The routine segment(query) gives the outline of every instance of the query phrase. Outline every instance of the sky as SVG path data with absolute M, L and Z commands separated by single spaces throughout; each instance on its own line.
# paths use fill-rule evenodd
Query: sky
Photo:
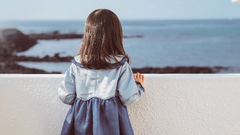
M 124 19 L 145 20 L 149 19 L 153 20 L 158 19 L 156 20 L 164 19 L 168 20 L 175 19 L 240 19 L 240 3 L 232 3 L 231 0 L 123 0 L 119 1 L 111 0 L 0 0 L 0 20 L 85 20 L 90 13 L 94 10 L 100 8 L 106 8 L 111 10 L 117 14 L 120 19 Z

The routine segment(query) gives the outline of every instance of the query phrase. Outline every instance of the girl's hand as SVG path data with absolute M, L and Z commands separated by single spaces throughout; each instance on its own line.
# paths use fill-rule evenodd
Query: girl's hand
M 143 75 L 138 72 L 137 74 L 134 73 L 133 75 L 135 80 L 141 83 L 142 87 L 143 85 L 144 87 L 145 79 L 144 75 Z

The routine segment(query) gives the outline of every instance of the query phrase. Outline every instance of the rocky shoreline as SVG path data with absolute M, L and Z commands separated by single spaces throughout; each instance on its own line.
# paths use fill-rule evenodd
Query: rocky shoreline
M 223 70 L 227 70 L 229 68 L 225 67 L 212 67 L 214 68 L 208 67 L 202 67 L 190 66 L 188 67 L 181 66 L 177 67 L 172 67 L 156 68 L 149 67 L 141 68 L 136 68 L 138 69 L 133 68 L 133 73 L 137 73 L 137 72 L 141 73 L 158 74 L 170 74 L 168 73 L 173 74 L 207 74 L 218 73 Z
M 9 74 L 60 74 L 60 72 L 51 72 L 51 73 L 41 70 L 31 68 L 27 68 L 23 66 L 18 65 L 17 62 L 21 61 L 42 62 L 70 62 L 73 57 L 60 57 L 58 52 L 52 57 L 48 56 L 48 55 L 42 58 L 36 57 L 18 56 L 14 55 L 14 52 L 18 52 L 25 51 L 36 44 L 38 39 L 39 40 L 47 40 L 54 39 L 58 40 L 61 39 L 65 39 L 82 38 L 83 34 L 70 33 L 66 34 L 61 34 L 57 31 L 55 31 L 48 33 L 42 33 L 38 34 L 34 33 L 26 35 L 23 34 L 23 33 L 16 29 L 12 28 L 0 28 L 0 73 Z M 175 67 L 155 68 L 151 67 L 139 68 L 134 68 L 132 69 L 134 73 L 138 72 L 143 73 L 160 74 L 169 73 L 217 73 L 221 71 L 222 70 L 226 70 L 229 68 L 225 67 L 197 67 L 191 66 L 189 67 Z M 124 38 L 142 38 L 141 34 L 134 36 L 124 36 Z
M 132 68 L 133 73 L 137 73 L 138 72 L 145 74 L 184 74 L 208 74 L 217 73 L 222 70 L 226 70 L 229 68 L 223 67 L 212 67 L 214 68 L 206 67 L 196 67 L 192 66 L 190 67 L 174 67 L 156 68 L 149 67 L 141 68 Z M 0 63 L 0 73 L 3 74 L 61 74 L 61 72 L 47 72 L 43 70 L 33 69 L 34 68 L 29 68 L 22 66 L 19 65 L 15 63 Z
M 31 68 L 24 67 L 17 64 L 15 63 L 20 61 L 29 62 L 70 62 L 73 57 L 60 57 L 58 53 L 57 53 L 52 57 L 48 56 L 48 55 L 42 58 L 37 57 L 17 56 L 16 55 L 8 56 L 8 58 L 7 58 L 9 63 L 4 63 L 0 64 L 0 73 L 4 73 L 25 74 L 62 74 L 59 72 L 48 72 Z M 178 74 L 182 73 L 187 74 L 195 74 L 214 73 L 218 73 L 224 70 L 228 70 L 228 68 L 226 67 L 202 67 L 190 66 L 188 67 L 181 66 L 177 67 L 173 67 L 155 68 L 151 67 L 137 68 L 132 68 L 133 73 L 137 73 L 138 72 L 142 73 L 157 74 L 164 74 L 171 73 Z

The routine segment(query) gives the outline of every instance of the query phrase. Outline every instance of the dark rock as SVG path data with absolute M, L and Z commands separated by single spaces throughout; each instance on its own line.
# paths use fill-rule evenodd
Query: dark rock
M 13 52 L 19 52 L 28 50 L 28 49 L 37 43 L 38 42 L 34 39 L 32 39 L 25 35 L 21 32 L 18 30 L 14 28 L 0 28 L 0 46 L 2 47 L 4 44 L 6 49 L 7 47 L 8 49 L 8 46 L 12 45 L 11 48 L 9 47 L 12 51 Z
M 136 72 L 143 73 L 159 74 L 180 73 L 199 73 L 197 74 L 202 73 L 217 73 L 221 71 L 222 70 L 226 70 L 229 68 L 225 67 L 212 67 L 214 68 L 208 67 L 196 67 L 192 66 L 188 67 L 183 67 L 179 66 L 181 67 L 173 67 L 157 68 L 148 67 L 142 68 L 133 68 L 133 73 L 138 73 Z
M 13 51 L 14 45 L 15 44 L 4 42 L 0 42 L 0 62 L 4 62 L 9 60 L 7 59 L 12 56 L 11 55 L 14 50 Z

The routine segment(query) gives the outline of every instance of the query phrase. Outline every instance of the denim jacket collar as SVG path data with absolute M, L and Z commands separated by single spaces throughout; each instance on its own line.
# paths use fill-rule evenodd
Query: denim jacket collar
M 112 55 L 110 55 L 110 59 L 108 60 L 109 59 L 105 59 L 112 64 L 106 69 L 111 69 L 118 68 L 122 65 L 127 61 L 129 64 L 130 66 L 131 62 L 131 58 L 129 56 L 129 58 L 123 55 L 118 55 L 117 54 L 116 59 L 120 62 L 116 63 L 115 62 L 112 58 L 111 59 Z M 84 68 L 87 68 L 83 66 L 80 61 L 80 55 L 75 56 L 72 60 L 71 59 L 72 63 L 73 63 L 77 66 Z

